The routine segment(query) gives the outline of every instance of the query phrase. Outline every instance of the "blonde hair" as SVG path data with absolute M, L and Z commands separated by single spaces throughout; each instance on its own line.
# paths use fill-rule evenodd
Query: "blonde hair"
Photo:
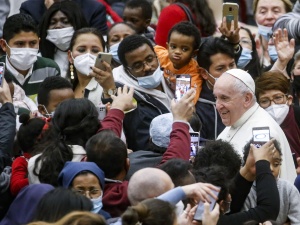
M 291 1 L 289 0 L 281 0 L 284 4 L 286 13 L 291 12 L 293 8 L 293 5 Z M 253 3 L 253 13 L 255 16 L 257 8 L 257 7 L 259 0 L 254 0 Z
M 41 222 L 43 221 L 33 222 L 26 225 L 106 225 L 105 219 L 101 216 L 97 214 L 89 212 L 75 211 L 66 215 L 58 221 L 53 223 Z

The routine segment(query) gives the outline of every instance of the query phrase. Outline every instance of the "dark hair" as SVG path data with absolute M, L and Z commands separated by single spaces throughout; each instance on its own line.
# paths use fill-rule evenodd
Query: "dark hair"
M 123 39 L 123 40 L 120 44 L 118 50 L 118 56 L 123 66 L 128 66 L 128 63 L 125 57 L 126 54 L 131 52 L 137 49 L 145 44 L 149 46 L 154 53 L 154 49 L 150 41 L 145 37 L 135 34 L 137 35 L 131 35 Z
M 232 45 L 227 41 L 221 38 L 217 37 L 210 37 L 203 39 L 203 40 L 198 52 L 197 61 L 200 67 L 202 67 L 208 71 L 212 63 L 211 60 L 211 56 L 215 55 L 219 53 L 225 54 L 234 59 L 235 58 L 234 49 Z
M 7 18 L 3 26 L 3 38 L 7 43 L 17 34 L 18 34 L 23 31 L 26 32 L 31 32 L 35 33 L 38 37 L 38 33 L 37 26 L 34 20 L 31 16 L 27 14 L 20 13 L 11 16 Z
M 152 17 L 152 5 L 148 2 L 150 1 L 144 0 L 131 0 L 126 2 L 125 8 L 139 8 L 139 6 L 142 10 L 142 14 L 145 20 L 146 19 L 151 19 Z
M 52 76 L 45 78 L 45 80 L 39 86 L 37 98 L 38 104 L 41 104 L 47 107 L 49 103 L 50 92 L 53 90 L 72 89 L 72 86 L 70 82 L 64 78 L 59 76 Z
M 168 43 L 170 40 L 171 34 L 174 32 L 187 36 L 195 38 L 194 39 L 193 50 L 199 49 L 201 42 L 201 36 L 200 32 L 196 26 L 190 22 L 188 21 L 184 21 L 179 23 L 178 23 L 172 27 L 168 34 Z
M 206 1 L 200 0 L 176 0 L 176 2 L 180 2 L 186 4 L 195 16 L 196 23 L 198 27 L 200 27 L 202 35 L 203 36 L 210 36 L 214 34 L 216 30 L 216 23 L 213 12 Z
M 252 77 L 254 80 L 261 75 L 261 72 L 260 59 L 257 52 L 255 39 L 254 38 L 251 32 L 248 28 L 242 27 L 240 28 L 244 30 L 248 33 L 248 34 L 250 38 L 252 46 L 252 52 L 251 54 L 252 58 L 249 63 L 245 66 L 244 70 L 247 71 L 249 71 L 249 73 Z
M 122 218 L 122 224 L 125 225 L 135 225 L 139 223 L 145 225 L 173 225 L 176 218 L 175 207 L 173 206 L 169 203 L 159 199 L 147 199 L 134 206 L 128 207 L 126 211 L 123 213 Z
M 201 182 L 208 183 L 212 184 L 221 188 L 221 189 L 218 195 L 218 201 L 216 202 L 220 202 L 222 200 L 226 200 L 227 195 L 229 194 L 233 187 L 232 184 L 231 180 L 228 180 L 226 174 L 226 168 L 222 166 L 214 165 L 212 165 L 208 167 L 203 167 L 196 171 L 194 171 L 194 175 L 197 182 Z
M 95 163 L 104 171 L 106 179 L 107 178 L 113 179 L 125 168 L 127 160 L 127 148 L 124 142 L 118 137 L 116 135 L 113 131 L 109 130 L 104 130 L 90 138 L 86 145 L 87 160 Z
M 137 33 L 136 29 L 130 24 L 123 22 L 117 22 L 119 23 L 114 23 L 109 29 L 107 33 L 107 48 L 109 48 L 109 45 L 108 47 L 110 36 L 110 32 L 115 26 L 120 25 L 121 25 L 121 24 L 126 26 L 133 30 L 136 34 Z
M 250 148 L 250 144 L 253 143 L 253 137 L 252 139 L 248 141 L 246 145 L 244 146 L 243 151 L 243 164 L 244 166 L 247 160 L 247 158 L 249 154 Z M 282 156 L 282 150 L 280 146 L 280 144 L 275 138 L 274 142 L 273 142 L 276 149 L 279 153 L 280 156 Z
M 61 11 L 68 19 L 71 25 L 73 26 L 74 30 L 77 30 L 83 27 L 88 27 L 88 24 L 78 4 L 72 1 L 60 1 L 52 4 L 50 8 L 45 12 L 41 21 L 39 25 L 40 47 L 40 51 L 42 56 L 47 58 L 54 59 L 54 55 L 56 50 L 57 50 L 55 45 L 51 42 L 46 39 L 47 35 L 47 31 L 49 28 L 50 22 L 53 16 L 56 12 Z
M 79 36 L 83 34 L 93 34 L 98 37 L 101 43 L 103 50 L 105 49 L 105 42 L 102 34 L 100 30 L 96 28 L 89 27 L 85 27 L 75 31 L 70 42 L 70 46 L 69 48 L 71 52 L 73 48 L 78 37 Z M 71 81 L 73 85 L 73 89 L 75 89 L 78 84 L 78 78 L 77 76 L 76 69 L 74 69 L 74 80 L 71 80 Z M 67 72 L 67 78 L 69 78 L 70 80 L 71 76 L 69 69 Z
M 273 90 L 278 90 L 285 94 L 291 93 L 290 92 L 290 83 L 288 79 L 284 76 L 282 72 L 275 70 L 273 71 L 264 72 L 260 77 L 258 77 L 255 81 L 255 94 L 258 101 L 259 101 L 259 95 L 265 93 L 266 91 Z
M 194 111 L 191 117 L 188 122 L 189 122 L 190 125 L 194 132 L 200 132 L 200 131 L 202 127 L 202 123 L 197 113 L 195 112 Z
M 187 185 L 187 180 L 189 181 L 188 179 L 194 178 L 193 174 L 191 173 L 192 167 L 191 163 L 189 161 L 181 159 L 175 159 L 175 158 L 169 160 L 160 166 L 159 168 L 167 173 L 171 178 L 173 183 L 174 183 L 175 187 Z
M 193 171 L 197 171 L 204 167 L 210 167 L 216 165 L 225 167 L 224 168 L 224 174 L 226 171 L 226 177 L 227 179 L 231 179 L 235 177 L 235 175 L 239 172 L 241 165 L 241 158 L 239 154 L 235 151 L 233 147 L 229 142 L 221 140 L 218 140 L 214 141 L 209 141 L 204 148 L 199 151 L 195 158 L 193 165 Z
M 66 188 L 59 187 L 52 190 L 45 194 L 42 198 L 37 206 L 34 221 L 55 222 L 63 217 L 67 214 L 74 211 L 91 211 L 93 207 L 92 202 L 85 196 Z
M 30 119 L 30 116 L 27 114 L 21 114 L 19 118 L 19 122 L 22 123 L 17 134 L 17 140 L 20 147 L 23 152 L 31 153 L 33 151 L 34 145 L 38 142 L 38 138 L 41 134 L 44 126 L 45 125 L 45 121 L 39 118 L 34 118 Z
M 93 103 L 88 100 L 89 99 L 69 99 L 64 101 L 56 108 L 54 116 L 51 121 L 52 125 L 49 132 L 50 137 L 46 137 L 49 141 L 39 146 L 42 153 L 35 162 L 34 169 L 34 174 L 39 176 L 40 181 L 44 183 L 48 183 L 58 187 L 58 183 L 57 179 L 60 172 L 64 166 L 65 162 L 72 161 L 73 155 L 72 148 L 68 145 L 79 145 L 84 147 L 89 138 L 96 133 L 101 126 L 98 120 L 98 113 Z M 36 169 L 40 163 L 41 161 L 41 168 L 38 175 Z

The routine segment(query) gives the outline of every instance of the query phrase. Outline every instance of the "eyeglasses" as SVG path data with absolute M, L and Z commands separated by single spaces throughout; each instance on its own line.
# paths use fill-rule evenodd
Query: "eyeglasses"
M 101 190 L 99 189 L 83 190 L 85 189 L 73 189 L 74 191 L 87 197 L 96 198 L 101 195 Z
M 155 63 L 156 65 L 158 61 L 156 56 L 152 55 L 151 55 L 147 57 L 145 61 L 136 63 L 131 67 L 128 66 L 126 67 L 133 71 L 137 73 L 138 73 L 144 70 L 145 68 L 145 64 L 150 67 L 154 66 Z
M 283 104 L 284 102 L 284 97 L 288 95 L 286 94 L 280 94 L 273 96 L 273 98 L 271 99 L 267 98 L 263 98 L 259 100 L 259 104 L 262 108 L 266 108 L 270 106 L 271 105 L 271 101 L 272 101 L 276 104 Z

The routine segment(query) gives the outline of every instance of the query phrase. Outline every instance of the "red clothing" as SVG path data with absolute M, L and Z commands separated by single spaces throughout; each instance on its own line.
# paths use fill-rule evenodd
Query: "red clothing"
M 22 188 L 28 185 L 29 184 L 28 179 L 28 169 L 27 171 L 28 160 L 30 159 L 31 155 L 28 153 L 24 153 L 23 156 L 21 156 L 17 158 L 13 161 L 12 167 L 12 171 L 10 183 L 10 190 L 13 196 L 16 196 Z
M 128 185 L 128 181 L 124 181 L 122 182 L 113 182 L 105 183 L 103 198 L 102 203 L 103 201 L 103 210 L 104 210 L 109 213 L 113 217 L 120 217 L 123 212 L 127 209 L 127 207 L 131 205 L 129 201 L 127 193 Z
M 290 146 L 292 153 L 296 153 L 296 157 L 300 157 L 300 129 L 298 126 L 295 118 L 293 106 L 289 106 L 289 111 L 286 117 L 280 126 L 285 134 Z
M 123 20 L 110 6 L 105 0 L 99 0 L 97 1 L 101 3 L 105 6 L 106 10 L 106 13 L 107 17 L 110 16 L 110 18 L 107 18 L 107 26 L 110 27 L 111 27 L 113 23 L 116 23 L 123 22 Z
M 118 137 L 121 137 L 122 128 L 123 122 L 123 120 L 125 116 L 124 112 L 118 109 L 110 109 L 107 114 L 103 121 L 101 123 L 102 127 L 98 130 L 98 132 L 108 129 L 114 131 Z
M 175 4 L 171 4 L 163 9 L 159 17 L 156 30 L 155 41 L 156 44 L 161 46 L 166 47 L 166 45 L 168 34 L 172 27 L 176 24 L 183 21 L 188 21 L 188 18 L 184 10 L 179 6 Z

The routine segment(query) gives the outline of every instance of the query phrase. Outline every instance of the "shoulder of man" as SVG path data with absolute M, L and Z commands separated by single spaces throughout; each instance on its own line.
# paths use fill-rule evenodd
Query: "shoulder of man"
M 57 76 L 60 75 L 60 69 L 58 65 L 54 60 L 47 58 L 38 56 L 37 59 L 37 60 L 34 64 L 34 70 L 45 68 L 53 68 L 55 74 L 52 74 Z

